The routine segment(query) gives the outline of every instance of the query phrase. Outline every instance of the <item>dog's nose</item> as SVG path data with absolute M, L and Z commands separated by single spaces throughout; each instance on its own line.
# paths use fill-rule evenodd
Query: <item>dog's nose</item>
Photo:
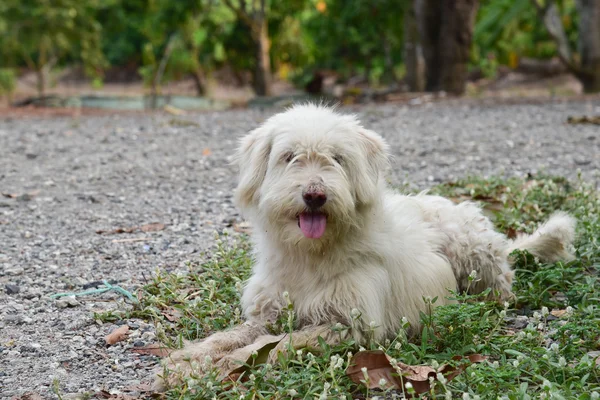
M 327 197 L 325 193 L 320 191 L 308 191 L 303 194 L 303 199 L 305 203 L 309 208 L 313 210 L 317 209 L 321 207 L 326 203 Z

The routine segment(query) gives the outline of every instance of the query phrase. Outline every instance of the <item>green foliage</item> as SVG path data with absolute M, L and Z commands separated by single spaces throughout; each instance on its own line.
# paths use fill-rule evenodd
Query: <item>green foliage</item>
M 531 0 L 486 0 L 481 2 L 475 27 L 472 54 L 472 62 L 482 68 L 487 75 L 494 75 L 496 67 L 501 64 L 516 67 L 519 57 L 540 58 L 550 58 L 556 55 L 556 45 L 547 32 Z M 563 25 L 573 48 L 576 48 L 578 17 L 574 0 L 558 0 L 557 3 L 563 17 Z
M 9 100 L 16 87 L 16 75 L 14 70 L 5 68 L 0 68 L 0 96 L 7 96 Z
M 337 0 L 317 1 L 315 7 L 321 6 L 323 11 L 312 9 L 304 15 L 304 25 L 315 62 L 315 67 L 337 70 L 343 78 L 361 74 L 374 83 L 381 81 L 387 73 L 387 80 L 393 73 L 392 67 L 402 61 L 402 31 L 404 10 L 408 3 L 389 0 L 353 0 L 347 1 Z
M 43 71 L 61 63 L 72 61 L 81 61 L 85 68 L 86 73 L 92 76 L 100 76 L 105 60 L 101 50 L 102 28 L 96 19 L 96 14 L 102 3 L 98 0 L 81 1 L 77 0 L 33 0 L 25 2 L 17 0 L 4 0 L 0 11 L 0 21 L 5 21 L 0 27 L 5 31 L 0 37 L 0 47 L 1 55 L 5 60 L 4 65 L 20 65 L 24 63 L 31 69 L 37 71 Z

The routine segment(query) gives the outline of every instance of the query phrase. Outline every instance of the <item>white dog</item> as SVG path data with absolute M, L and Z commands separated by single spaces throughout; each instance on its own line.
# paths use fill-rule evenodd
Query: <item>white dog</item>
M 399 194 L 386 186 L 385 175 L 389 166 L 388 147 L 379 135 L 362 127 L 354 116 L 342 115 L 329 108 L 313 105 L 301 105 L 275 116 L 243 138 L 236 159 L 241 174 L 236 194 L 237 203 L 253 226 L 253 239 L 256 265 L 243 293 L 242 306 L 247 322 L 229 331 L 217 333 L 172 354 L 168 363 L 189 375 L 193 360 L 202 365 L 207 355 L 222 366 L 232 361 L 231 352 L 248 345 L 267 333 L 266 326 L 275 321 L 290 300 L 293 304 L 300 331 L 293 335 L 294 346 L 316 345 L 319 335 L 331 344 L 344 337 L 331 331 L 332 324 L 341 323 L 352 328 L 348 332 L 356 341 L 394 339 L 405 317 L 415 332 L 420 328 L 420 313 L 431 307 L 422 298 L 437 298 L 435 306 L 449 303 L 449 290 L 467 290 L 475 294 L 491 287 L 498 299 L 511 299 L 512 274 L 509 255 L 513 249 L 526 249 L 541 259 L 549 261 L 573 258 L 568 250 L 574 238 L 575 220 L 564 214 L 556 214 L 534 234 L 511 241 L 496 231 L 477 205 L 467 202 L 457 205 L 444 198 L 422 194 L 413 196 Z M 476 270 L 477 280 L 469 284 L 469 275 Z M 167 377 L 167 382 L 174 382 L 176 378 Z

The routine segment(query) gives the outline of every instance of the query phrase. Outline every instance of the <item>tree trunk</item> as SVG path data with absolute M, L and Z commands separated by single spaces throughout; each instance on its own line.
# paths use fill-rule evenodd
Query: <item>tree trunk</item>
M 420 40 L 415 7 L 416 0 L 410 0 L 409 5 L 405 13 L 404 22 L 404 54 L 406 69 L 406 81 L 411 92 L 422 92 L 425 88 L 425 61 L 423 55 L 423 51 Z
M 253 85 L 255 93 L 260 96 L 267 96 L 271 94 L 271 76 L 270 53 L 270 42 L 268 34 L 268 26 L 266 18 L 261 18 L 261 20 L 256 23 L 254 27 L 251 27 L 255 44 L 255 52 L 256 61 Z
M 578 76 L 583 85 L 584 92 L 589 93 L 600 92 L 600 0 L 578 0 L 577 5 L 579 13 L 580 22 L 579 31 L 579 51 L 581 55 L 581 59 L 580 72 Z
M 200 67 L 196 67 L 192 73 L 192 76 L 196 90 L 196 95 L 199 97 L 203 97 L 206 93 L 206 79 L 202 70 Z
M 466 84 L 468 73 L 468 64 L 475 20 L 478 6 L 478 0 L 443 0 L 441 5 L 442 9 L 442 23 L 440 31 L 439 51 L 441 64 L 440 79 L 441 89 L 450 93 L 460 95 L 465 92 Z
M 468 74 L 468 62 L 478 2 L 477 0 L 416 0 L 416 11 L 426 70 L 426 91 L 433 91 L 442 90 L 459 95 L 464 93 Z
M 425 76 L 426 80 L 425 89 L 428 91 L 437 91 L 441 89 L 440 84 L 440 71 L 441 63 L 439 45 L 440 28 L 442 19 L 440 3 L 447 0 L 416 0 L 415 9 L 418 22 L 418 30 L 422 47 L 425 64 Z

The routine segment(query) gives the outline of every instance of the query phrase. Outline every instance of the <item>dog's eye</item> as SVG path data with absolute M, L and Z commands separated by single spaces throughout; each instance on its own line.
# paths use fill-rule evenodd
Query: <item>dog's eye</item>
M 282 160 L 286 162 L 287 163 L 289 163 L 295 158 L 295 154 L 292 152 L 287 152 L 282 156 Z
M 341 165 L 343 161 L 343 157 L 340 155 L 334 155 L 333 159 L 334 159 L 335 162 Z

